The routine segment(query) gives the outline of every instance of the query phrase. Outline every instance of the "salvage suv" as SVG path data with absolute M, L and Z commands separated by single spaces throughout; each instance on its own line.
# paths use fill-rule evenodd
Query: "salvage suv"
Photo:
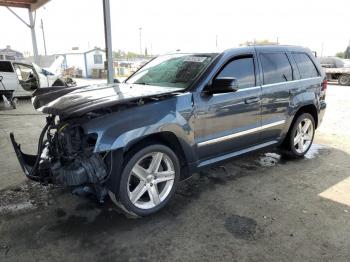
M 152 214 L 166 205 L 174 194 L 178 182 L 201 169 L 250 152 L 276 145 L 294 157 L 302 157 L 309 149 L 313 141 L 315 130 L 320 124 L 326 108 L 325 96 L 327 81 L 319 64 L 308 49 L 294 46 L 252 46 L 232 49 L 219 53 L 179 53 L 160 56 L 152 60 L 120 84 L 64 88 L 57 87 L 38 89 L 33 95 L 33 106 L 49 116 L 39 139 L 37 156 L 23 153 L 11 133 L 12 143 L 22 168 L 27 177 L 44 184 L 53 183 L 72 187 L 75 193 L 81 194 L 94 192 L 101 202 L 108 195 L 116 204 L 131 214 L 142 216 Z

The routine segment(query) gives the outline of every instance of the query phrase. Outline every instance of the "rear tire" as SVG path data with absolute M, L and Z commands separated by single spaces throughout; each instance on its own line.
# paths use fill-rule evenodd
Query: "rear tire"
M 338 83 L 343 86 L 347 86 L 350 85 L 350 75 L 348 75 L 342 74 L 344 75 L 340 75 L 338 79 Z
M 168 147 L 160 144 L 147 146 L 136 152 L 132 150 L 126 157 L 126 164 L 122 172 L 119 191 L 118 206 L 123 208 L 126 212 L 133 215 L 142 216 L 150 215 L 160 210 L 169 202 L 175 192 L 176 186 L 180 176 L 180 165 L 179 160 L 175 153 Z M 115 201 L 112 196 L 112 200 Z
M 311 146 L 313 142 L 315 131 L 315 123 L 314 119 L 312 115 L 308 113 L 302 113 L 296 120 L 291 128 L 285 141 L 285 147 L 287 151 L 287 156 L 296 157 L 303 157 L 307 153 Z

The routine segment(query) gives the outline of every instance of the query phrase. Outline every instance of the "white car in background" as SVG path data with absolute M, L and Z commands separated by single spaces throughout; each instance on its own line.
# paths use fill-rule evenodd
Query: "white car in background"
M 56 70 L 52 67 L 44 69 L 33 63 L 29 64 L 15 61 L 0 60 L 0 77 L 2 76 L 2 86 L 0 83 L 0 88 L 4 87 L 8 90 L 14 90 L 13 97 L 22 97 L 31 96 L 32 92 L 39 88 L 55 86 L 75 86 L 75 83 L 72 79 L 60 77 Z M 55 66 L 60 61 L 56 62 L 52 65 Z

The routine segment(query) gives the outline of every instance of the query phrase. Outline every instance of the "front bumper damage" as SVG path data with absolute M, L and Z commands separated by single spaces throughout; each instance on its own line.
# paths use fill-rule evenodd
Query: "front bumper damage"
M 39 137 L 38 147 L 36 155 L 32 155 L 22 152 L 20 144 L 16 142 L 14 135 L 10 133 L 11 142 L 21 167 L 26 177 L 30 179 L 41 183 L 45 185 L 50 184 L 56 184 L 69 187 L 73 190 L 73 193 L 80 195 L 85 195 L 93 193 L 97 196 L 99 201 L 102 202 L 107 194 L 107 190 L 104 185 L 110 174 L 108 165 L 111 160 L 111 153 L 106 151 L 103 155 L 100 153 L 94 153 L 86 144 L 87 138 L 76 125 L 70 128 L 68 123 L 60 124 L 56 124 L 53 117 L 48 117 L 47 122 Z
M 10 138 L 16 155 L 22 169 L 24 173 L 28 178 L 38 182 L 44 182 L 44 178 L 43 177 L 38 175 L 37 173 L 33 168 L 35 165 L 36 160 L 38 156 L 36 155 L 31 155 L 23 153 L 21 150 L 20 144 L 18 144 L 15 140 L 13 133 L 10 133 Z
M 38 144 L 37 155 L 31 155 L 23 153 L 21 150 L 20 144 L 17 143 L 12 132 L 10 134 L 10 138 L 15 152 L 21 167 L 25 175 L 30 179 L 35 181 L 44 183 L 48 183 L 50 181 L 45 181 L 44 177 L 47 175 L 43 173 L 39 175 L 38 168 L 40 160 L 40 159 L 39 155 L 42 153 L 43 149 L 43 145 L 44 137 L 51 123 L 53 122 L 54 118 L 50 117 L 47 117 L 47 122 L 40 134 L 39 140 Z

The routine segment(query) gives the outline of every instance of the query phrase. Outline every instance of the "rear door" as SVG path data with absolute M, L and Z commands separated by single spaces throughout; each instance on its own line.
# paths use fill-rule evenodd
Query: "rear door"
M 282 131 L 288 118 L 288 112 L 291 99 L 290 94 L 290 87 L 287 83 L 292 83 L 294 79 L 292 64 L 287 54 L 282 48 L 277 51 L 270 51 L 272 50 L 258 52 L 260 63 L 262 70 L 263 81 L 262 90 L 262 98 L 261 119 L 262 123 L 261 130 L 261 136 L 262 142 L 274 140 L 278 140 L 282 134 Z
M 256 72 L 258 72 L 255 53 L 248 53 L 234 56 L 228 59 L 214 77 L 233 77 L 237 79 L 239 90 L 235 92 L 207 95 L 200 92 L 194 94 L 194 98 L 196 114 L 195 123 L 195 137 L 198 147 L 198 152 L 200 159 L 210 158 L 219 155 L 223 155 L 226 153 L 239 150 L 257 144 L 259 139 L 261 86 L 257 86 Z
M 295 86 L 291 91 L 293 97 L 293 101 L 299 101 L 297 95 L 302 93 L 302 102 L 306 104 L 318 104 L 319 102 L 317 99 L 318 96 L 315 96 L 315 94 L 320 92 L 322 85 L 323 79 L 320 73 L 311 58 L 312 54 L 304 52 L 292 52 L 291 55 L 296 64 L 298 73 L 299 73 L 299 77 L 298 86 Z M 296 102 L 292 103 L 295 104 Z

